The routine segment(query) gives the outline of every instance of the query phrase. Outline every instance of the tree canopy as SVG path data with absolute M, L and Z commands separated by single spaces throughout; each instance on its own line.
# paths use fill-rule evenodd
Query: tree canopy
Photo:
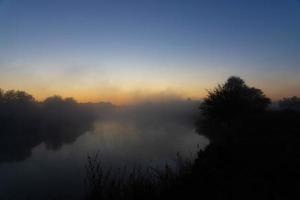
M 293 96 L 293 97 L 284 98 L 280 101 L 279 102 L 279 106 L 281 109 L 288 110 L 295 110 L 300 111 L 300 97 Z
M 212 90 L 208 90 L 208 95 L 200 106 L 201 111 L 204 116 L 208 118 L 224 121 L 232 120 L 232 119 L 243 116 L 258 113 L 264 111 L 271 102 L 269 98 L 267 98 L 261 90 L 256 88 L 247 86 L 245 82 L 241 78 L 232 76 L 233 77 L 228 78 L 227 82 L 218 86 Z

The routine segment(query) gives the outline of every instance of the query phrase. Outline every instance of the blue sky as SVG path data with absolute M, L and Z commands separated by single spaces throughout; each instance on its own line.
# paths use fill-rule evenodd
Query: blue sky
M 0 0 L 0 87 L 4 89 L 24 89 L 41 99 L 54 93 L 64 96 L 73 96 L 81 101 L 91 101 L 104 100 L 116 102 L 129 102 L 136 98 L 156 97 L 161 95 L 200 98 L 205 95 L 205 90 L 225 80 L 229 75 L 238 75 L 245 79 L 249 84 L 263 89 L 267 95 L 275 99 L 285 96 L 300 95 L 300 1 L 295 0 L 140 0 L 27 0 Z

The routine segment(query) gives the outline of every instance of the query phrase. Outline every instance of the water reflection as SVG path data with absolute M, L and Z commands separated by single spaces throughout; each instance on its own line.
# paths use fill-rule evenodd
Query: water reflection
M 178 152 L 185 157 L 190 157 L 196 152 L 197 146 L 204 146 L 207 141 L 196 134 L 195 133 L 193 127 L 187 124 L 174 124 L 170 123 L 151 127 L 145 127 L 135 123 L 136 122 L 126 123 L 118 121 L 101 121 L 96 123 L 94 135 L 91 136 L 87 142 L 90 147 L 94 147 L 89 151 L 94 152 L 98 150 L 103 160 L 114 165 L 122 163 L 127 165 L 136 163 L 143 164 L 147 166 L 151 165 L 158 166 L 164 165 L 167 162 L 172 162 Z
M 33 148 L 42 143 L 44 143 L 48 149 L 57 150 L 61 148 L 65 144 L 69 144 L 74 142 L 80 135 L 89 130 L 92 130 L 93 126 L 93 119 L 80 116 L 81 117 L 65 118 L 66 119 L 59 118 L 48 120 L 41 120 L 32 123 L 28 122 L 25 124 L 15 124 L 11 123 L 11 127 L 7 129 L 2 130 L 0 136 L 0 164 L 4 162 L 22 161 L 29 157 L 30 157 Z
M 185 157 L 190 157 L 196 152 L 197 146 L 203 147 L 207 144 L 207 140 L 195 133 L 192 121 L 196 104 L 191 102 L 176 103 L 165 105 L 154 105 L 150 104 L 124 108 L 115 108 L 111 110 L 94 122 L 91 120 L 87 120 L 81 123 L 77 120 L 76 123 L 61 123 L 57 126 L 52 125 L 43 132 L 32 132 L 32 137 L 28 132 L 21 136 L 15 133 L 10 136 L 3 137 L 7 147 L 5 148 L 1 147 L 1 153 L 2 163 L 0 166 L 0 198 L 23 199 L 29 198 L 34 199 L 56 198 L 59 197 L 76 199 L 82 196 L 84 192 L 84 177 L 85 173 L 84 166 L 87 159 L 87 155 L 96 152 L 100 152 L 101 157 L 108 166 L 121 166 L 125 164 L 137 163 L 149 166 L 161 166 L 168 162 L 172 162 L 178 151 Z M 38 134 L 43 136 L 33 140 L 30 140 Z M 9 162 L 13 160 L 20 162 Z

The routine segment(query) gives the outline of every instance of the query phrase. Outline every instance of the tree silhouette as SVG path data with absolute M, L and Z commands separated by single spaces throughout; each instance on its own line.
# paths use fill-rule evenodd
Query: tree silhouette
M 215 139 L 217 132 L 221 129 L 230 129 L 238 126 L 242 126 L 244 121 L 246 121 L 251 117 L 261 113 L 265 111 L 268 106 L 271 102 L 269 98 L 267 98 L 261 90 L 256 88 L 247 86 L 245 82 L 241 78 L 232 76 L 233 77 L 228 78 L 227 82 L 218 86 L 212 90 L 208 90 L 208 95 L 200 106 L 200 108 L 202 115 L 202 120 L 198 123 L 202 128 L 211 129 L 205 133 L 210 139 Z
M 208 97 L 206 97 L 200 107 L 203 115 L 206 117 L 217 119 L 224 121 L 229 120 L 233 118 L 240 117 L 241 115 L 252 114 L 258 113 L 265 110 L 270 103 L 270 99 L 265 96 L 261 90 L 256 88 L 247 86 L 241 78 L 237 77 L 230 77 L 225 84 L 219 85 L 213 90 L 208 92 Z
M 0 88 L 0 165 L 4 162 L 20 161 L 26 159 L 31 155 L 31 151 L 34 147 L 43 142 L 47 148 L 53 150 L 58 149 L 64 144 L 72 143 L 83 133 L 93 128 L 93 122 L 97 117 L 97 106 L 92 109 L 89 108 L 90 104 L 82 104 L 78 103 L 72 98 L 63 98 L 59 96 L 54 96 L 46 98 L 44 101 L 36 101 L 33 96 L 23 91 L 18 91 L 12 90 L 4 91 Z
M 279 106 L 281 109 L 288 110 L 293 110 L 300 111 L 300 97 L 292 96 L 294 97 L 284 98 L 280 101 L 279 102 Z
M 0 89 L 0 101 L 1 103 L 12 104 L 32 104 L 36 103 L 36 101 L 33 96 L 23 91 L 19 91 L 11 90 L 4 92 L 4 91 Z

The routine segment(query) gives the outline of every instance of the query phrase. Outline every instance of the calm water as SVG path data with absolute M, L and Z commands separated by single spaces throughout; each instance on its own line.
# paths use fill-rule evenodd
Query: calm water
M 65 131 L 60 129 L 60 134 L 53 134 L 55 137 L 47 139 L 39 144 L 23 145 L 14 137 L 14 143 L 6 145 L 16 145 L 17 150 L 12 153 L 11 147 L 6 153 L 4 148 L 1 149 L 0 172 L 0 199 L 41 199 L 47 197 L 66 197 L 71 198 L 81 197 L 86 189 L 84 184 L 85 166 L 87 159 L 87 155 L 99 152 L 102 160 L 108 166 L 118 166 L 136 164 L 147 166 L 162 167 L 166 162 L 173 163 L 178 151 L 183 157 L 192 158 L 195 154 L 198 148 L 204 147 L 208 142 L 205 138 L 196 133 L 191 122 L 161 115 L 153 113 L 145 112 L 125 111 L 127 112 L 118 112 L 94 121 L 88 130 L 78 129 L 78 123 L 72 127 L 78 131 L 74 131 L 68 126 Z M 15 158 L 10 160 L 3 158 L 11 158 Z M 5 157 L 5 153 L 10 154 Z M 173 116 L 172 112 L 169 116 Z

